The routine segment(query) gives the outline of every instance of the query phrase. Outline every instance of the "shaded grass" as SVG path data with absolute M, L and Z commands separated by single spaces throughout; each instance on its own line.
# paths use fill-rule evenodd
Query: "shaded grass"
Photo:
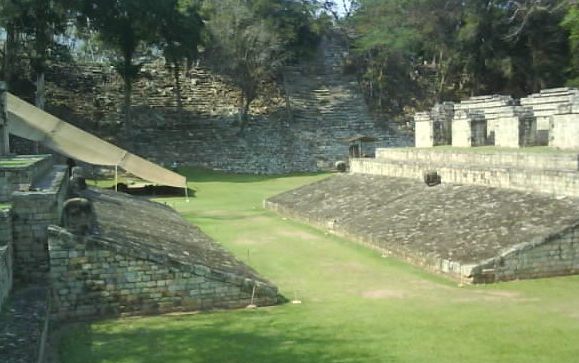
M 305 225 L 280 217 L 261 208 L 263 198 L 326 177 L 322 174 L 284 177 L 228 175 L 197 170 L 184 170 L 198 191 L 196 198 L 187 203 L 181 198 L 168 198 L 161 200 L 172 206 L 235 254 L 277 285 L 286 297 L 299 299 L 304 303 L 257 309 L 185 315 L 125 319 L 75 325 L 66 329 L 60 349 L 63 362 L 347 362 L 577 362 L 579 358 L 579 276 L 458 288 L 454 282 L 390 258 L 384 258 L 361 246 Z

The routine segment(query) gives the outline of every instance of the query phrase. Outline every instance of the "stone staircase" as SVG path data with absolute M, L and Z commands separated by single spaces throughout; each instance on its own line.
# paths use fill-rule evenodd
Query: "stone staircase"
M 343 58 L 346 50 L 335 36 L 329 36 L 320 46 L 315 58 L 286 68 L 283 83 L 269 85 L 266 97 L 259 98 L 252 104 L 249 124 L 243 135 L 239 134 L 239 118 L 238 109 L 240 92 L 231 81 L 202 67 L 195 67 L 182 77 L 181 100 L 184 108 L 177 110 L 172 73 L 159 61 L 143 66 L 142 77 L 134 84 L 132 117 L 134 126 L 122 130 L 122 83 L 112 68 L 102 65 L 56 66 L 47 76 L 49 95 L 48 111 L 82 128 L 90 131 L 137 154 L 166 165 L 174 162 L 236 172 L 265 173 L 280 173 L 329 170 L 338 161 L 348 158 L 348 144 L 345 139 L 360 135 L 373 136 L 379 141 L 375 144 L 367 144 L 367 154 L 373 153 L 375 147 L 407 146 L 412 142 L 387 126 L 377 126 L 368 109 L 354 77 L 343 75 Z
M 336 143 L 335 140 L 342 140 L 357 135 L 365 135 L 374 137 L 378 140 L 378 144 L 383 147 L 407 145 L 411 142 L 392 128 L 377 125 L 371 114 L 359 89 L 355 78 L 344 74 L 343 69 L 344 58 L 347 54 L 346 48 L 340 45 L 339 40 L 330 35 L 322 41 L 314 60 L 307 63 L 285 68 L 284 77 L 284 83 L 290 109 L 294 124 L 312 133 L 312 138 L 317 141 L 317 149 L 322 154 L 325 150 L 332 149 L 337 154 L 347 155 L 347 143 Z

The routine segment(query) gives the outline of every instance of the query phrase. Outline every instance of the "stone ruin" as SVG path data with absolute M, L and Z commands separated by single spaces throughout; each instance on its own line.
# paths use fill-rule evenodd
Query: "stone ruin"
M 5 363 L 43 361 L 45 343 L 48 332 L 48 322 L 114 316 L 135 315 L 272 305 L 279 302 L 278 288 L 230 254 L 214 241 L 167 206 L 119 193 L 88 188 L 78 168 L 58 164 L 59 157 L 52 155 L 16 155 L 0 154 L 0 361 Z M 0 102 L 0 129 L 5 125 L 4 103 Z
M 490 150 L 474 153 L 459 149 L 453 150 L 430 148 L 385 148 L 377 150 L 375 158 L 351 158 L 349 174 L 342 174 L 272 197 L 265 201 L 266 207 L 277 212 L 361 243 L 387 256 L 394 256 L 431 271 L 443 274 L 464 283 L 483 283 L 574 274 L 579 273 L 579 161 L 577 152 L 527 153 L 520 151 Z
M 539 93 L 517 100 L 509 96 L 499 95 L 478 96 L 456 103 L 446 102 L 435 106 L 431 111 L 415 113 L 415 147 L 424 148 L 443 145 L 451 145 L 457 147 L 472 147 L 490 145 L 507 148 L 514 148 L 543 145 L 561 149 L 579 149 L 579 90 L 572 88 L 545 89 Z

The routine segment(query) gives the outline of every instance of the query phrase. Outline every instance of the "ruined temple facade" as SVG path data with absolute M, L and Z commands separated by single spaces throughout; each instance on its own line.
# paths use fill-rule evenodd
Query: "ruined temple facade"
M 251 106 L 249 123 L 243 134 L 239 133 L 239 110 L 240 92 L 231 81 L 216 74 L 202 64 L 183 76 L 181 94 L 182 109 L 178 109 L 175 97 L 173 77 L 160 61 L 143 66 L 142 76 L 134 86 L 132 118 L 132 127 L 124 127 L 120 109 L 122 82 L 111 68 L 100 65 L 55 66 L 47 73 L 48 111 L 69 121 L 79 127 L 106 138 L 128 150 L 160 164 L 169 165 L 174 162 L 184 165 L 197 166 L 239 173 L 274 174 L 296 172 L 310 172 L 333 169 L 335 162 L 347 159 L 349 145 L 345 140 L 361 135 L 376 138 L 376 142 L 367 146 L 366 154 L 373 154 L 375 147 L 405 146 L 411 144 L 411 138 L 401 134 L 394 128 L 377 122 L 371 115 L 354 76 L 344 75 L 344 61 L 347 49 L 331 36 L 324 40 L 312 60 L 283 68 L 283 82 L 269 85 L 266 97 L 259 97 Z
M 441 105 L 437 105 L 430 111 L 415 114 L 415 146 L 420 148 L 447 145 L 458 147 L 470 147 L 492 145 L 499 147 L 514 148 L 542 145 L 560 149 L 579 149 L 579 90 L 572 88 L 545 89 L 540 92 L 518 100 L 502 95 L 476 96 L 456 104 L 447 102 Z

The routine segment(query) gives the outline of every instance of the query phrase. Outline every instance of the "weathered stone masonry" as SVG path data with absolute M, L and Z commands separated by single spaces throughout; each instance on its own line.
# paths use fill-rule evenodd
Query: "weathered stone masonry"
M 64 319 L 106 315 L 166 313 L 167 312 L 244 307 L 252 303 L 259 305 L 271 305 L 277 303 L 277 289 L 270 285 L 234 274 L 212 269 L 206 266 L 185 264 L 162 255 L 154 255 L 141 250 L 135 250 L 98 236 L 82 237 L 73 235 L 61 228 L 53 226 L 49 230 L 49 241 L 51 269 L 50 273 L 56 317 Z
M 340 175 L 267 199 L 265 206 L 281 214 L 302 220 L 318 227 L 360 242 L 385 254 L 394 256 L 431 271 L 445 274 L 464 282 L 479 283 L 574 274 L 579 272 L 579 219 L 576 215 L 579 200 L 570 198 L 555 199 L 544 195 L 516 192 L 492 188 L 446 184 L 431 188 L 418 181 L 408 179 L 366 175 Z
M 12 258 L 13 260 L 12 252 L 13 254 L 12 239 L 12 223 L 11 214 L 9 209 L 0 210 L 0 311 L 4 301 L 6 300 L 12 287 L 13 281 Z
M 47 237 L 47 229 L 49 225 L 59 225 L 61 216 L 62 206 L 67 196 L 68 188 L 68 172 L 66 166 L 55 166 L 42 182 L 36 183 L 34 186 L 37 191 L 21 192 L 14 192 L 12 200 L 12 208 L 14 251 L 14 278 L 22 282 L 42 282 L 47 280 L 49 268 Z
M 451 183 L 503 188 L 559 196 L 579 197 L 579 179 L 577 155 L 573 153 L 547 154 L 529 154 L 514 152 L 490 152 L 484 153 L 452 152 L 436 151 L 436 149 L 378 149 L 376 159 L 351 159 L 350 164 L 350 171 L 354 173 L 418 179 L 422 179 L 425 171 L 436 170 L 444 183 Z
M 474 283 L 513 280 L 575 274 L 579 272 L 579 223 L 554 234 L 515 246 L 505 251 L 500 255 L 489 260 L 481 263 L 473 269 L 472 273 L 475 278 Z

